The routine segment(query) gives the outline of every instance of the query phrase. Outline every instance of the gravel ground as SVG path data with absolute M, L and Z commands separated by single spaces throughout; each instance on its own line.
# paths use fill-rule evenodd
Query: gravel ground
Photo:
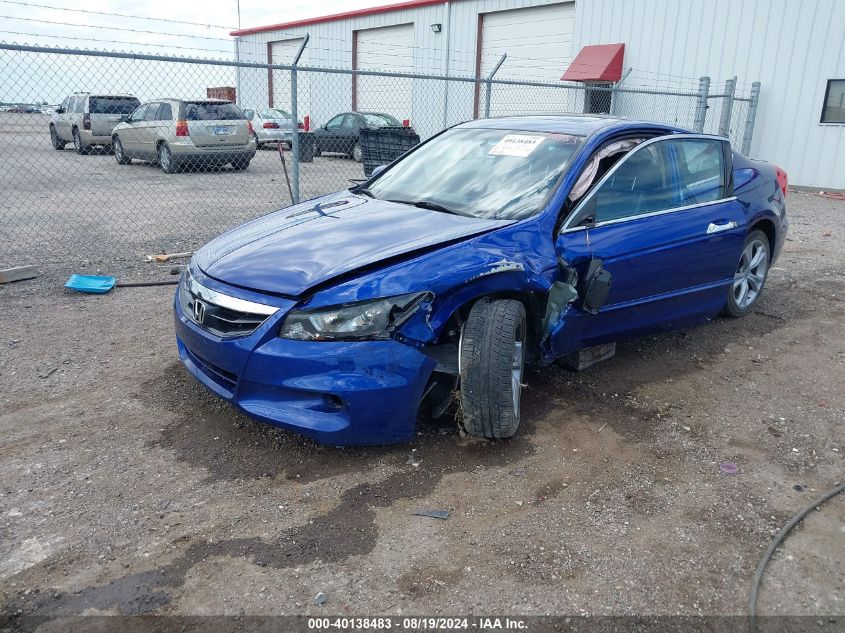
M 329 448 L 251 421 L 195 384 L 177 360 L 170 314 L 171 288 L 119 289 L 104 297 L 70 294 L 55 275 L 0 288 L 0 607 L 5 614 L 354 614 L 447 613 L 699 615 L 744 613 L 755 565 L 774 534 L 790 516 L 844 478 L 845 318 L 845 204 L 794 191 L 789 197 L 792 232 L 757 310 L 742 320 L 718 319 L 697 329 L 621 343 L 615 358 L 578 374 L 553 367 L 531 371 L 523 401 L 524 425 L 512 441 L 484 442 L 459 436 L 452 422 L 423 421 L 413 444 L 378 448 Z M 762 587 L 761 613 L 845 616 L 845 495 L 808 518 L 774 558 Z M 451 509 L 448 521 L 411 515 L 419 509 Z M 735 476 L 719 472 L 723 461 L 739 465 Z M 313 604 L 318 591 L 328 596 L 324 607 Z

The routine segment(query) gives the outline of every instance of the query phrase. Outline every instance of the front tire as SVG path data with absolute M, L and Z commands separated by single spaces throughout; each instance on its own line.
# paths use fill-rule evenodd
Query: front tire
M 112 147 L 115 158 L 118 164 L 123 165 L 127 165 L 131 164 L 131 158 L 125 155 L 121 142 L 119 137 L 115 136 L 113 139 Z
M 459 349 L 460 381 L 460 399 L 465 430 L 472 435 L 487 438 L 505 438 L 515 435 L 520 423 L 520 406 L 527 334 L 526 313 L 522 303 L 515 300 L 497 300 L 481 299 L 472 308 L 462 331 Z
M 80 155 L 86 155 L 90 152 L 90 147 L 83 144 L 80 133 L 78 128 L 73 128 L 72 133 L 73 143 L 75 151 Z
M 56 131 L 55 127 L 51 125 L 50 128 L 50 134 L 52 146 L 56 150 L 64 150 L 66 143 L 60 139 Z
M 747 235 L 740 258 L 735 271 L 734 280 L 729 291 L 725 312 L 728 316 L 737 317 L 744 316 L 750 312 L 759 299 L 766 281 L 770 262 L 770 247 L 767 235 L 760 230 L 754 230 Z
M 162 171 L 166 174 L 171 174 L 176 173 L 177 167 L 171 151 L 166 143 L 162 143 L 158 148 L 157 152 L 159 165 Z

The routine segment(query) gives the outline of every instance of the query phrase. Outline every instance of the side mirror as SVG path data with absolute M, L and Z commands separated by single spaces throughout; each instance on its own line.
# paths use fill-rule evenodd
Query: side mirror
M 65 113 L 65 110 L 62 108 L 58 108 L 55 110 L 56 114 L 61 114 Z
M 120 119 L 121 122 L 130 122 L 130 115 L 122 115 Z
M 371 178 L 373 178 L 377 176 L 384 171 L 387 167 L 387 165 L 379 165 L 375 167 L 374 167 L 371 173 Z

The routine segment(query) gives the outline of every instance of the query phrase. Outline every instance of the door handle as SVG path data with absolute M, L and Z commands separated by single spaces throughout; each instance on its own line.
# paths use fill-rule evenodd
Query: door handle
M 706 233 L 709 235 L 712 234 L 727 231 L 737 227 L 738 223 L 734 221 L 730 221 L 722 224 L 712 223 L 708 225 Z

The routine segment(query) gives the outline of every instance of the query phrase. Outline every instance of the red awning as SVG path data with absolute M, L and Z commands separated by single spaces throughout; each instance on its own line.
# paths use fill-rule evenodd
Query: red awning
M 618 44 L 592 45 L 584 46 L 562 76 L 560 80 L 585 82 L 600 81 L 615 82 L 620 80 L 622 74 L 625 43 Z

